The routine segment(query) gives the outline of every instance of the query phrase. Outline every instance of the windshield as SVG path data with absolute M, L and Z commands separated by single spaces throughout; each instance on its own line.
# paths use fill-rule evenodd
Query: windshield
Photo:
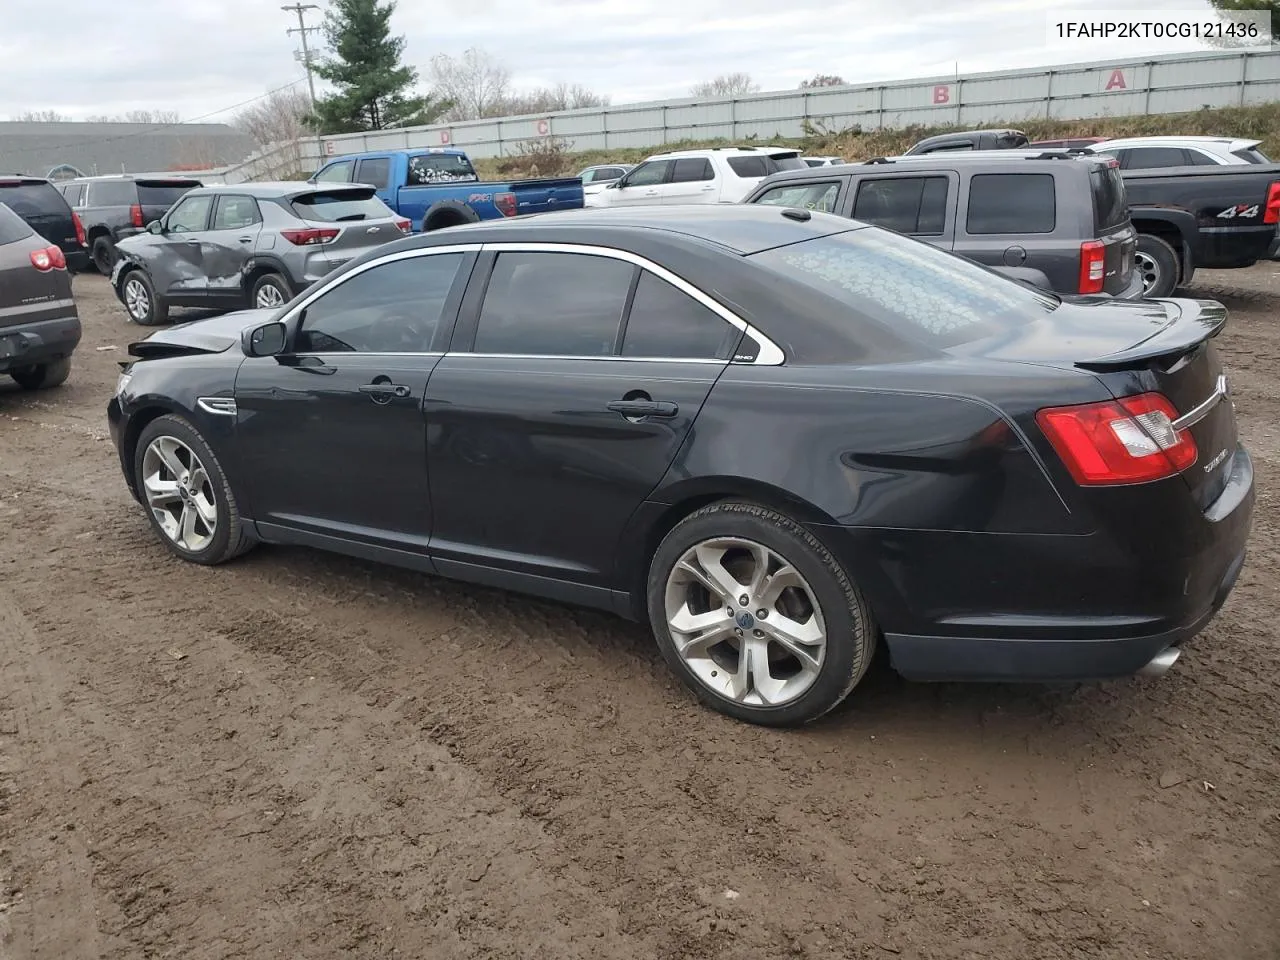
M 751 261 L 828 294 L 864 316 L 895 331 L 936 347 L 949 347 L 994 336 L 1035 321 L 1062 303 L 1056 296 L 1029 287 L 931 245 L 873 226 L 771 249 L 752 255 Z
M 292 205 L 296 213 L 303 219 L 324 222 L 338 222 L 390 218 L 394 213 L 376 195 L 373 190 L 361 189 L 311 193 L 294 198 Z
M 408 173 L 408 185 L 417 185 L 444 182 L 465 182 L 478 180 L 478 176 L 467 157 L 453 154 L 427 154 L 410 158 Z

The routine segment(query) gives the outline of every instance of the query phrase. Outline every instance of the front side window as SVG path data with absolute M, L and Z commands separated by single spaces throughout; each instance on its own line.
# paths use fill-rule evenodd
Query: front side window
M 648 271 L 642 271 L 627 319 L 622 348 L 622 356 L 682 359 L 712 359 L 724 357 L 741 336 L 741 332 L 715 313 L 671 284 Z
M 353 161 L 342 161 L 330 165 L 319 172 L 313 179 L 320 182 L 349 182 L 354 165 Z
M 168 217 L 166 229 L 170 232 L 183 233 L 202 231 L 206 229 L 213 196 L 209 195 L 187 197 L 174 206 Z
M 617 259 L 583 254 L 542 252 L 505 252 L 498 254 L 481 308 L 473 351 L 480 353 L 582 357 L 597 357 L 613 355 L 627 297 L 636 267 Z
M 754 202 L 762 204 L 800 208 L 822 212 L 834 212 L 839 189 L 837 182 L 807 183 L 787 185 L 771 188 L 764 193 Z
M 305 308 L 297 337 L 296 352 L 428 353 L 465 255 L 458 253 L 419 256 L 381 264 L 356 275 L 325 292 Z
M 973 176 L 970 183 L 966 230 L 970 235 L 1053 233 L 1056 223 L 1056 201 L 1055 180 L 1053 174 L 982 174 Z
M 666 182 L 672 161 L 668 160 L 648 161 L 637 166 L 626 178 L 625 182 L 626 186 L 649 186 L 661 184 Z
M 939 235 L 944 231 L 948 185 L 944 176 L 866 179 L 859 185 L 852 218 L 907 234 L 918 235 Z
M 858 315 L 934 346 L 947 347 L 995 335 L 1029 324 L 1061 304 L 1057 297 L 1025 286 L 927 243 L 877 228 L 869 227 L 792 244 L 751 255 L 750 260 L 834 298 L 849 310 L 851 323 Z

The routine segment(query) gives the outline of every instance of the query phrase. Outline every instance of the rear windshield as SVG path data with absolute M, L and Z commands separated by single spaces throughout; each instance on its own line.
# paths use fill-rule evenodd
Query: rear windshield
M 8 206 L 23 219 L 59 217 L 70 219 L 70 209 L 61 193 L 49 182 L 20 182 L 0 180 L 0 202 Z
M 1233 155 L 1249 163 L 1258 164 L 1267 164 L 1272 162 L 1268 157 L 1255 147 L 1233 151 Z
M 5 245 L 31 236 L 33 232 L 29 226 L 3 203 L 0 203 L 0 245 Z
M 994 336 L 1028 324 L 1062 303 L 1053 295 L 1033 289 L 927 243 L 873 226 L 763 251 L 750 257 L 754 262 L 835 298 L 861 315 L 900 334 L 937 347 L 948 347 Z
M 1091 171 L 1090 175 L 1097 231 L 1104 231 L 1124 224 L 1129 218 L 1124 183 L 1118 166 L 1098 166 Z
M 798 154 L 788 153 L 787 154 L 773 155 L 769 158 L 779 171 L 801 169 L 807 169 L 807 164 Z
M 191 182 L 138 182 L 137 187 L 138 204 L 145 206 L 169 207 L 189 191 L 202 184 Z
M 477 181 L 478 177 L 467 156 L 448 154 L 427 154 L 410 158 L 408 169 L 408 185 L 417 185 L 444 182 L 462 182 Z
M 328 191 L 305 194 L 295 198 L 292 202 L 293 209 L 302 219 L 326 222 L 339 222 L 386 218 L 392 216 L 392 211 L 378 198 L 373 190 L 353 190 Z

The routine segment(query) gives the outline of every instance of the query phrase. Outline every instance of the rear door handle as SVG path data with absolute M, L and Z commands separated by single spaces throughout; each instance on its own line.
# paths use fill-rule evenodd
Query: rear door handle
M 238 238 L 240 243 L 249 243 L 253 240 L 252 236 L 243 236 Z
M 201 241 L 197 239 L 189 239 L 184 242 L 189 245 L 196 246 L 200 245 Z
M 609 410 L 623 415 L 628 418 L 652 417 L 667 418 L 675 417 L 678 413 L 678 406 L 675 402 L 644 400 L 620 400 L 611 402 L 607 405 Z
M 360 385 L 358 389 L 360 392 L 373 395 L 377 397 L 389 397 L 407 398 L 412 393 L 408 386 L 383 382 Z

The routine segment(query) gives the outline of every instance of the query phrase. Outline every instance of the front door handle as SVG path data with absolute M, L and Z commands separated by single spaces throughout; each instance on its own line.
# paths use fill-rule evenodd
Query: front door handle
M 373 395 L 375 400 L 381 398 L 390 399 L 391 397 L 406 398 L 410 396 L 411 391 L 408 386 L 383 382 L 376 382 L 358 386 L 360 392 Z
M 636 400 L 620 400 L 611 402 L 607 405 L 609 410 L 621 414 L 628 419 L 647 417 L 672 418 L 678 415 L 678 405 L 673 402 L 634 399 Z
M 243 236 L 238 238 L 240 243 L 248 243 L 252 242 L 253 238 L 252 236 Z
M 197 239 L 189 239 L 184 242 L 189 245 L 196 246 L 200 245 L 201 241 Z

